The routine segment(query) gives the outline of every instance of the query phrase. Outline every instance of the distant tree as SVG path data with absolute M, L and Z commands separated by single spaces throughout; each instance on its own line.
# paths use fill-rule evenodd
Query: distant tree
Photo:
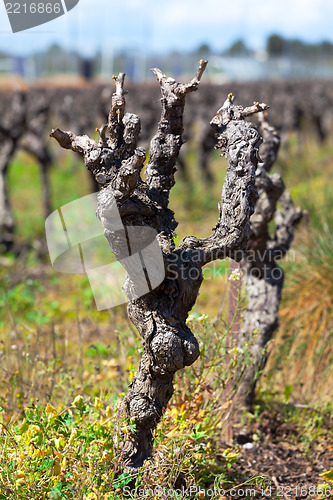
M 235 56 L 245 56 L 250 54 L 251 50 L 246 46 L 245 42 L 241 39 L 239 39 L 230 46 L 225 52 L 226 55 Z
M 291 56 L 300 58 L 301 57 L 305 57 L 308 55 L 310 47 L 306 44 L 300 40 L 296 39 L 295 40 L 285 41 L 285 50 L 287 54 Z
M 280 36 L 281 35 L 273 34 L 268 38 L 267 43 L 267 51 L 270 57 L 271 56 L 275 57 L 277 56 L 281 56 L 284 52 L 286 47 L 286 43 L 285 39 Z
M 280 36 L 275 34 L 270 36 L 267 42 L 267 51 L 270 56 L 274 57 L 283 55 L 296 58 L 307 58 L 328 57 L 333 56 L 333 44 L 327 41 L 315 44 L 310 44 L 298 39 L 285 39 Z
M 202 43 L 194 52 L 194 54 L 200 57 L 203 57 L 207 55 L 211 54 L 211 49 L 209 45 L 205 43 Z
M 327 41 L 323 41 L 320 45 L 320 47 L 319 47 L 321 55 L 326 56 L 333 56 L 333 45 L 332 43 Z
M 50 45 L 46 52 L 46 54 L 51 56 L 54 55 L 58 55 L 64 53 L 65 51 L 59 44 L 55 43 L 52 43 L 54 44 Z

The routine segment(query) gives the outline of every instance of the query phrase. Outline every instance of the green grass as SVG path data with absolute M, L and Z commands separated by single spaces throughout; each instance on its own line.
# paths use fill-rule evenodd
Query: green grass
M 108 345 L 101 339 L 91 343 L 83 341 L 78 352 L 76 340 L 72 336 L 62 345 L 60 334 L 54 334 L 55 346 L 45 346 L 45 353 L 35 347 L 41 344 L 41 338 L 34 332 L 26 334 L 26 344 L 9 353 L 2 351 L 2 357 L 7 363 L 16 362 L 16 372 L 5 381 L 10 392 L 0 401 L 0 495 L 9 500 L 24 499 L 108 499 L 125 500 L 124 487 L 131 484 L 131 489 L 146 490 L 157 487 L 171 489 L 180 484 L 186 489 L 219 487 L 228 490 L 246 484 L 259 491 L 271 483 L 266 476 L 243 477 L 233 469 L 241 452 L 238 445 L 226 446 L 221 443 L 221 435 L 226 432 L 225 419 L 229 412 L 229 402 L 232 395 L 225 389 L 234 377 L 239 354 L 237 349 L 227 356 L 227 332 L 213 327 L 205 316 L 191 318 L 191 326 L 203 348 L 199 359 L 195 365 L 177 373 L 175 394 L 155 434 L 154 455 L 134 479 L 128 474 L 122 472 L 117 455 L 116 430 L 114 426 L 117 404 L 123 397 L 127 382 L 131 380 L 140 356 L 138 339 L 125 330 L 119 331 L 119 341 L 127 355 L 122 357 L 115 347 L 116 341 Z M 319 445 L 330 442 L 326 416 L 314 410 L 299 409 L 286 405 L 281 410 L 285 424 L 294 424 L 297 429 L 293 439 L 302 445 L 305 453 L 310 451 L 314 453 Z M 254 417 L 245 416 L 242 425 L 251 425 L 254 440 L 261 441 L 260 426 L 266 409 L 272 412 L 274 407 L 265 394 L 265 400 L 259 400 Z M 122 422 L 122 432 L 132 433 L 131 423 Z M 39 397 L 28 392 L 37 383 Z M 202 498 L 196 494 L 187 498 Z
M 127 354 L 123 357 L 116 348 L 117 340 L 108 345 L 101 339 L 92 343 L 83 340 L 78 353 L 76 343 L 72 335 L 63 345 L 59 332 L 48 332 L 52 345 L 45 345 L 44 353 L 39 347 L 43 337 L 36 332 L 23 332 L 13 351 L 12 346 L 2 349 L 2 357 L 10 370 L 1 391 L 0 428 L 0 492 L 8 498 L 62 498 L 122 498 L 120 487 L 126 485 L 132 477 L 121 475 L 117 455 L 114 424 L 117 403 L 123 397 L 127 382 L 131 380 L 140 356 L 139 341 L 123 329 L 119 334 L 118 341 Z M 205 346 L 197 363 L 177 375 L 175 395 L 155 435 L 155 455 L 136 479 L 136 487 L 152 488 L 155 484 L 165 488 L 173 488 L 180 479 L 188 488 L 194 485 L 205 487 L 217 481 L 236 484 L 227 480 L 226 472 L 230 472 L 237 458 L 238 450 L 221 447 L 220 440 L 224 417 L 228 411 L 228 405 L 223 409 L 219 408 L 221 394 L 235 372 L 238 350 L 226 359 L 226 334 L 211 327 L 205 316 L 190 321 L 199 341 Z M 124 422 L 121 431 L 129 434 L 132 427 Z M 37 392 L 31 394 L 33 387 Z

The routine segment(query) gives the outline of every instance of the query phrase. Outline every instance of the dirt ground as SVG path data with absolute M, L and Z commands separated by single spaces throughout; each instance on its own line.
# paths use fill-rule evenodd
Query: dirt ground
M 325 424 L 327 432 L 310 442 L 305 437 L 299 436 L 299 430 L 296 424 L 285 423 L 282 414 L 268 411 L 261 415 L 261 422 L 257 429 L 258 440 L 253 440 L 253 433 L 247 429 L 241 429 L 236 438 L 240 445 L 241 455 L 235 466 L 235 470 L 246 480 L 255 476 L 267 475 L 266 485 L 270 483 L 269 487 L 256 487 L 256 492 L 250 491 L 250 486 L 243 485 L 237 496 L 233 495 L 233 498 L 281 498 L 294 500 L 303 498 L 333 498 L 333 482 L 325 488 L 325 492 L 322 497 L 317 486 L 326 482 L 323 477 L 319 477 L 321 473 L 330 470 L 333 466 L 333 435 L 332 431 L 333 427 L 332 418 L 328 418 Z M 231 491 L 226 497 L 231 497 Z

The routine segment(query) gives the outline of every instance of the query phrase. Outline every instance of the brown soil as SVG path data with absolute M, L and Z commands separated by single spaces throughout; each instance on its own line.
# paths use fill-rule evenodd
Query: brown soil
M 286 423 L 281 413 L 273 410 L 263 412 L 260 416 L 260 424 L 240 429 L 234 433 L 241 450 L 241 456 L 232 470 L 245 481 L 256 476 L 266 476 L 265 486 L 255 488 L 256 492 L 250 491 L 251 485 L 239 487 L 244 491 L 237 495 L 226 494 L 226 498 L 278 498 L 292 500 L 306 498 L 310 499 L 325 498 L 333 498 L 333 481 L 325 490 L 325 496 L 318 495 L 318 485 L 326 482 L 320 474 L 331 469 L 333 465 L 333 425 L 332 418 L 328 416 L 324 418 L 324 424 L 318 431 L 315 441 L 310 442 L 308 438 L 299 434 L 299 426 L 295 423 Z M 253 440 L 254 430 L 259 439 Z M 248 495 L 245 494 L 246 487 Z

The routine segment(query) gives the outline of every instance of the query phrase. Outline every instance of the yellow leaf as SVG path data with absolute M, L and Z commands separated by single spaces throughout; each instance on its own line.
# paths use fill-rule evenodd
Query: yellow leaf
M 49 414 L 52 413 L 52 406 L 48 403 L 45 409 L 45 413 Z
M 59 462 L 57 461 L 56 461 L 53 466 L 51 471 L 51 475 L 56 476 L 60 474 L 61 470 L 61 466 Z
M 71 432 L 71 434 L 67 444 L 69 447 L 72 444 L 75 439 L 77 435 L 77 432 L 75 428 L 73 428 Z
M 64 447 L 64 440 L 61 438 L 54 438 L 54 444 L 57 450 L 59 450 Z
M 28 430 L 25 434 L 24 439 L 26 443 L 26 444 L 30 444 L 31 438 L 31 431 L 30 426 Z
M 63 458 L 63 456 L 60 452 L 56 451 L 54 453 L 56 457 L 60 460 L 64 459 Z
M 100 409 L 103 408 L 103 404 L 100 399 L 101 398 L 95 397 L 94 402 L 94 406 L 96 409 Z
M 34 425 L 30 425 L 30 431 L 36 434 L 39 434 L 41 431 L 41 429 L 39 425 L 32 424 Z
M 84 401 L 82 396 L 81 395 L 77 395 L 79 396 L 76 396 L 72 404 L 77 408 L 80 409 L 82 409 L 84 405 Z
M 57 415 L 57 411 L 56 410 L 52 405 L 48 403 L 45 409 L 46 414 L 48 414 L 48 419 L 51 419 L 52 417 Z
M 87 500 L 97 500 L 98 497 L 97 496 L 94 492 L 90 492 L 85 498 Z
M 319 474 L 319 476 L 323 477 L 327 480 L 329 481 L 333 481 L 333 469 L 332 467 L 329 471 L 325 471 L 324 473 Z

